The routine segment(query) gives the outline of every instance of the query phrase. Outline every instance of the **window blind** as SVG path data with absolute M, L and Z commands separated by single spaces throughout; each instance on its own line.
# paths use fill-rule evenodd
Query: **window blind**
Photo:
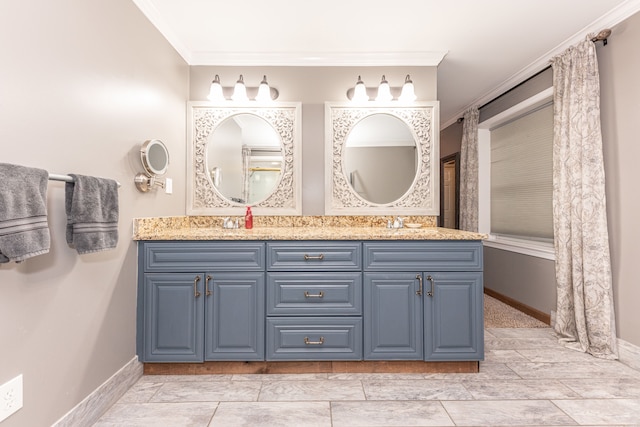
M 491 130 L 491 233 L 523 238 L 529 238 L 539 240 L 553 239 L 552 199 L 553 123 L 553 104 L 547 104 L 539 108 Z

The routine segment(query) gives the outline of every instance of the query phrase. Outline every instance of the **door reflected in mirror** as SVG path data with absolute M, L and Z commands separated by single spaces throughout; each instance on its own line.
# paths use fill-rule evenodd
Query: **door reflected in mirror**
M 237 203 L 251 205 L 258 203 L 270 196 L 280 181 L 283 164 L 282 147 L 279 135 L 273 127 L 263 118 L 253 114 L 236 114 L 225 119 L 210 135 L 207 143 L 206 162 L 210 180 L 219 193 L 230 201 Z
M 399 199 L 410 189 L 416 177 L 417 163 L 416 144 L 412 133 L 407 124 L 397 117 L 387 114 L 380 113 L 367 116 L 356 124 L 349 133 L 346 141 L 343 159 L 344 171 L 353 190 L 363 199 L 374 204 L 387 204 Z

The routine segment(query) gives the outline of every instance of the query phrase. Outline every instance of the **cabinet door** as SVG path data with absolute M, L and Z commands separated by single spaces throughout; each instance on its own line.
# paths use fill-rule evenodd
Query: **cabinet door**
M 204 301 L 203 288 L 203 275 L 191 273 L 146 273 L 144 277 L 144 287 L 143 320 L 144 324 L 142 362 L 203 362 Z
M 264 360 L 265 284 L 264 273 L 260 272 L 214 273 L 208 273 L 205 282 L 206 303 L 205 338 L 205 360 Z
M 482 272 L 424 273 L 425 311 L 425 361 L 451 361 L 480 360 L 484 359 L 483 291 Z
M 364 360 L 423 360 L 423 305 L 420 289 L 421 273 L 390 272 L 388 273 L 364 273 L 364 340 Z

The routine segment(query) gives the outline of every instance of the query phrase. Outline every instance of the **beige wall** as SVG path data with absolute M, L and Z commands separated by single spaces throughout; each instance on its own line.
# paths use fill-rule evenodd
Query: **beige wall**
M 410 74 L 419 100 L 426 101 L 437 99 L 436 82 L 437 69 L 433 67 L 226 67 L 197 66 L 191 67 L 190 80 L 190 101 L 204 101 L 209 92 L 209 86 L 216 73 L 219 75 L 223 86 L 232 86 L 242 73 L 246 86 L 257 86 L 265 73 L 270 85 L 278 89 L 280 93 L 278 101 L 296 101 L 302 103 L 302 207 L 304 215 L 324 215 L 324 101 L 348 101 L 346 94 L 347 90 L 355 85 L 359 74 L 367 86 L 376 87 L 384 73 L 391 86 L 402 86 L 406 74 Z
M 640 282 L 638 278 L 637 264 L 640 257 L 640 222 L 637 217 L 640 210 L 638 163 L 640 156 L 640 146 L 638 134 L 638 121 L 640 117 L 640 85 L 637 80 L 640 75 L 640 55 L 637 54 L 640 43 L 640 12 L 615 27 L 607 45 L 603 47 L 600 42 L 597 49 L 601 84 L 601 110 L 606 180 L 610 244 L 618 336 L 624 340 L 640 346 L 640 315 L 638 309 L 640 298 Z
M 136 249 L 131 239 L 132 219 L 140 216 L 183 214 L 185 201 L 182 180 L 184 173 L 185 103 L 188 97 L 188 67 L 130 0 L 91 2 L 79 0 L 34 0 L 25 2 L 0 1 L 0 45 L 3 59 L 0 72 L 0 161 L 42 168 L 54 173 L 76 173 L 114 178 L 121 182 L 120 199 L 119 243 L 116 250 L 79 256 L 65 243 L 64 182 L 50 182 L 48 188 L 48 210 L 52 244 L 50 253 L 20 263 L 0 264 L 0 384 L 19 374 L 24 374 L 24 408 L 1 423 L 3 427 L 49 426 L 135 357 Z M 156 192 L 147 195 L 136 191 L 132 181 L 134 174 L 142 169 L 136 152 L 143 141 L 152 138 L 161 139 L 169 146 L 171 165 L 168 175 L 176 181 L 173 195 Z

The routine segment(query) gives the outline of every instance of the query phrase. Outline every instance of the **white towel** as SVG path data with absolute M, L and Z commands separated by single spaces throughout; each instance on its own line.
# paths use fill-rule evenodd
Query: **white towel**
M 28 258 L 50 252 L 50 235 L 47 221 L 46 194 L 48 174 L 45 170 L 4 163 L 0 163 L 0 264 L 12 261 L 20 262 Z

